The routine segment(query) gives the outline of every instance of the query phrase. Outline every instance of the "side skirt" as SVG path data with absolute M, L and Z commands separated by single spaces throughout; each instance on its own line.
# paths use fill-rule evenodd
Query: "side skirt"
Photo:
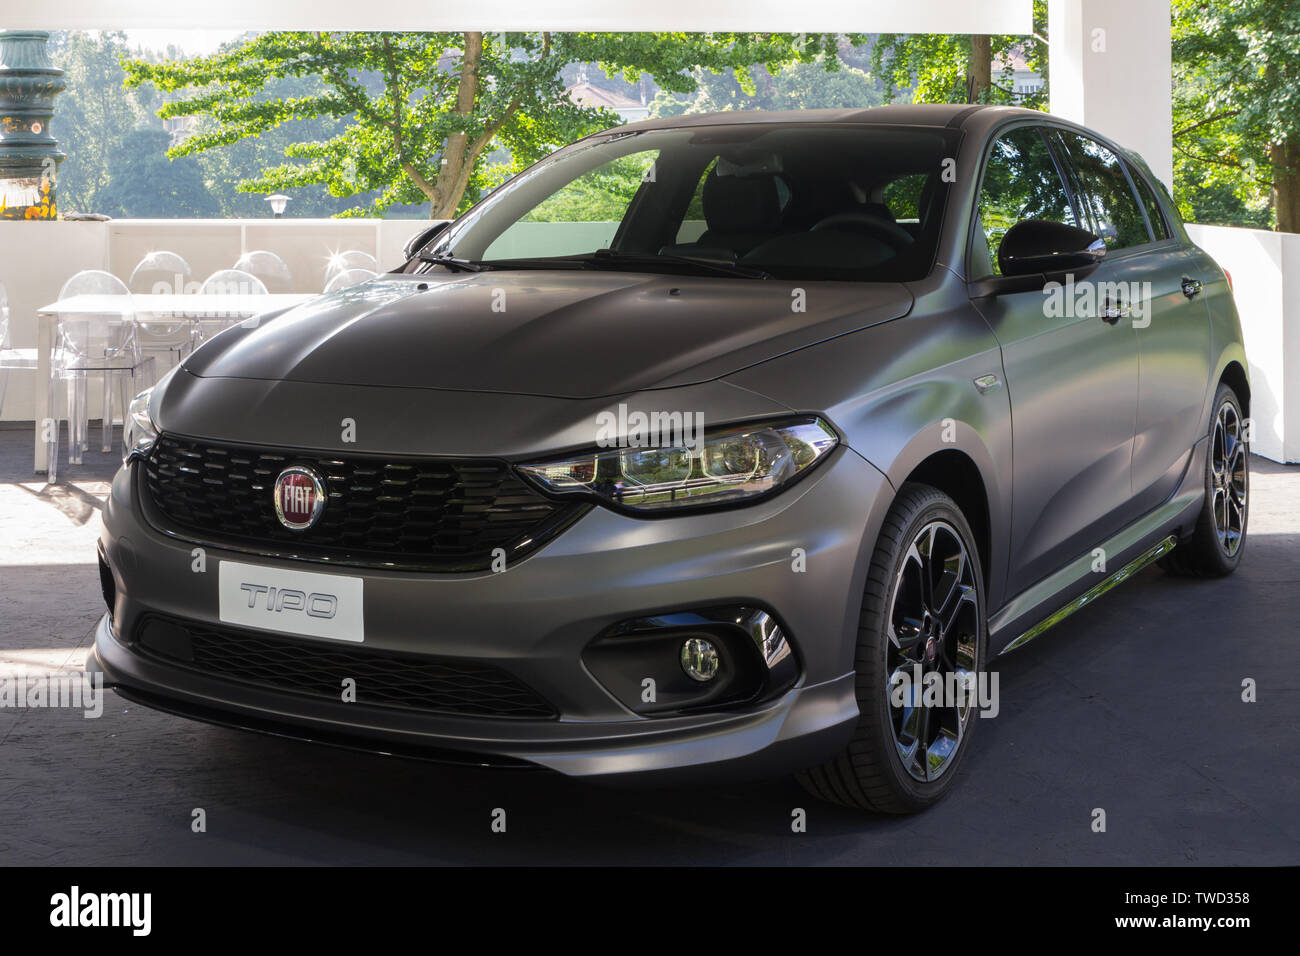
M 1176 546 L 1177 540 L 1172 534 L 1084 593 L 1057 610 L 1006 645 L 1000 653 L 1004 654 L 1023 646 L 1056 624 L 1068 617 L 1157 560 Z
M 1165 503 L 1099 544 L 1106 554 L 1118 561 L 1130 556 L 1121 569 L 1094 586 L 1086 585 L 1098 577 L 1093 568 L 1093 552 L 1081 555 L 1051 575 L 1015 595 L 989 617 L 990 648 L 1002 645 L 1002 653 L 1018 648 L 1168 551 L 1164 546 L 1168 537 L 1177 537 L 1193 527 L 1205 496 L 1203 473 L 1209 440 L 1207 435 L 1194 448 L 1181 486 Z

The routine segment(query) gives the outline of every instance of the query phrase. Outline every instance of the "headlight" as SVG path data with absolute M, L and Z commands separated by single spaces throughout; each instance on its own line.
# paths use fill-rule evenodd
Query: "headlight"
M 708 430 L 697 447 L 593 449 L 590 453 L 518 466 L 522 474 L 553 494 L 585 496 L 615 507 L 640 512 L 654 512 L 745 503 L 769 495 L 806 473 L 838 445 L 837 436 L 827 423 L 813 416 L 775 422 L 755 423 Z
M 123 440 L 124 453 L 123 462 L 128 463 L 133 459 L 146 457 L 158 436 L 158 431 L 149 413 L 149 405 L 155 386 L 142 392 L 130 403 L 125 420 Z

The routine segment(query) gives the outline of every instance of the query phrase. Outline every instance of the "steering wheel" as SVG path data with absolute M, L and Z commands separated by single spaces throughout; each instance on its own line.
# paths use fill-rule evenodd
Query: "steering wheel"
M 896 223 L 872 214 L 863 212 L 845 212 L 827 216 L 812 226 L 810 231 L 833 230 L 866 232 L 900 250 L 914 243 L 914 237 L 908 232 Z

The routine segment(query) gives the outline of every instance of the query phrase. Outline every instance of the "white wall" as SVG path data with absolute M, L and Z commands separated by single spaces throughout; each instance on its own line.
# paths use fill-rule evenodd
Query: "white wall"
M 1288 463 L 1300 462 L 1300 235 L 1229 227 L 1188 225 L 1192 239 L 1232 275 L 1236 303 L 1241 318 L 1250 375 L 1255 436 L 1253 451 L 1271 460 Z
M 36 346 L 36 310 L 56 300 L 64 281 L 83 269 L 104 269 L 127 281 L 136 264 L 148 251 L 165 250 L 176 252 L 188 261 L 198 282 L 219 269 L 230 268 L 243 252 L 264 248 L 281 256 L 289 267 L 295 291 L 318 292 L 323 288 L 323 272 L 331 253 L 356 249 L 376 255 L 382 269 L 400 265 L 402 247 L 410 236 L 429 224 L 419 220 L 335 219 L 264 219 L 256 220 L 116 220 L 105 222 L 42 222 L 0 221 L 0 281 L 7 289 L 11 314 L 11 345 L 19 349 Z M 12 371 L 0 420 L 29 421 L 34 418 L 34 373 Z M 98 389 L 91 388 L 91 418 L 98 417 Z
M 1163 182 L 1172 189 L 1172 104 L 1171 25 L 1169 0 L 1049 0 L 1049 65 L 1051 112 L 1094 129 L 1141 156 Z

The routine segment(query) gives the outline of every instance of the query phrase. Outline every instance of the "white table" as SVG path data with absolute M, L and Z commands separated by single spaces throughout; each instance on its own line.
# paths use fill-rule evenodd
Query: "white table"
M 285 293 L 258 295 L 170 294 L 101 295 L 80 295 L 52 303 L 38 310 L 37 372 L 35 390 L 34 470 L 39 473 L 47 472 L 46 447 L 42 439 L 42 423 L 51 414 L 48 405 L 48 385 L 57 318 L 61 314 L 111 315 L 115 313 L 133 314 L 142 323 L 219 318 L 244 318 L 297 305 L 313 297 L 309 294 Z

